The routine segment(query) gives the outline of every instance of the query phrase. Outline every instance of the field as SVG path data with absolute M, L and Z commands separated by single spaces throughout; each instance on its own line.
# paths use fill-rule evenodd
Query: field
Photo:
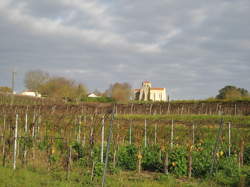
M 117 114 L 115 109 L 104 113 L 95 110 L 90 112 L 81 104 L 73 106 L 61 103 L 45 102 L 32 104 L 27 100 L 25 105 L 19 104 L 10 105 L 4 104 L 0 105 L 0 157 L 2 162 L 1 171 L 6 177 L 0 174 L 0 183 L 6 186 L 34 186 L 34 182 L 38 186 L 101 186 L 104 177 L 106 186 L 218 186 L 222 185 L 235 186 L 239 185 L 244 186 L 250 185 L 250 115 L 219 115 L 157 114 L 153 115 L 145 114 Z

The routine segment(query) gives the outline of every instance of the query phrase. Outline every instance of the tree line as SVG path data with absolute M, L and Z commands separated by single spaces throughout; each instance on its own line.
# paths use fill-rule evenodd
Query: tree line
M 40 70 L 33 70 L 35 71 L 30 71 L 26 73 L 24 82 L 27 89 L 41 93 L 43 96 L 55 98 L 60 98 L 64 99 L 68 101 L 88 101 L 87 95 L 88 91 L 87 87 L 82 83 L 78 83 L 73 80 L 63 77 L 56 76 L 52 76 L 48 73 Z M 96 89 L 93 93 L 99 97 L 91 100 L 93 101 L 117 101 L 126 102 L 131 99 L 132 93 L 132 86 L 128 83 L 115 83 L 111 84 L 107 90 L 103 92 L 101 92 Z
M 122 102 L 127 102 L 134 99 L 132 87 L 129 83 L 123 82 L 125 83 L 120 83 L 116 82 L 116 83 L 110 85 L 109 88 L 102 92 L 96 89 L 93 93 L 99 97 L 95 98 L 87 98 L 88 93 L 88 89 L 83 83 L 79 83 L 71 79 L 65 77 L 59 76 L 52 76 L 47 72 L 40 70 L 33 70 L 26 72 L 24 80 L 25 88 L 31 91 L 37 92 L 41 93 L 43 97 L 55 98 L 59 99 L 63 99 L 66 101 L 78 102 L 83 101 L 111 102 L 115 101 Z M 248 90 L 243 88 L 239 88 L 235 86 L 231 85 L 227 85 L 219 90 L 219 94 L 214 97 L 217 99 L 241 99 L 250 98 L 250 94 Z M 5 93 L 11 93 L 12 89 L 8 87 L 4 86 L 0 86 L 0 92 Z

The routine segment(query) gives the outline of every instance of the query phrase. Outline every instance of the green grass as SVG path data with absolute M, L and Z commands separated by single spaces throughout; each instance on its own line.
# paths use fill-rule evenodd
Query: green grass
M 6 168 L 0 167 L 0 187 L 44 187 L 46 186 L 51 187 L 55 186 L 60 187 L 67 187 L 96 186 L 100 186 L 101 182 L 101 178 L 95 178 L 94 181 L 90 181 L 90 176 L 86 175 L 80 175 L 79 172 L 72 172 L 68 181 L 66 179 L 66 172 L 51 172 L 41 171 L 29 169 L 18 169 L 14 171 L 10 168 Z M 220 186 L 210 181 L 202 181 L 191 179 L 184 178 L 180 179 L 175 179 L 174 177 L 161 174 L 151 173 L 143 173 L 139 175 L 135 172 L 118 172 L 117 174 L 107 177 L 107 186 L 114 187 L 176 187 L 197 187 Z
M 45 173 L 40 173 L 24 169 L 18 169 L 15 171 L 9 168 L 2 168 L 1 166 L 0 171 L 0 186 L 11 187 L 22 187 L 45 186 L 67 186 L 67 184 L 63 182 L 56 180 L 55 180 L 49 175 Z

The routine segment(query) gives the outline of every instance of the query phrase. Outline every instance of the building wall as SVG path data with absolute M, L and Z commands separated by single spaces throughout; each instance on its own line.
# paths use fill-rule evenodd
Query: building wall
M 155 101 L 166 101 L 167 100 L 166 97 L 166 89 L 165 88 L 162 90 L 150 90 L 150 100 Z

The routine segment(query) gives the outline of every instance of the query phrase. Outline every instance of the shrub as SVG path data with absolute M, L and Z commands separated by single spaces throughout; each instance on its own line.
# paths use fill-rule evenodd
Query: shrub
M 183 148 L 181 147 L 179 147 L 174 149 L 170 152 L 169 159 L 170 163 L 169 168 L 170 173 L 171 173 L 177 176 L 183 176 L 187 175 L 187 159 L 186 154 L 187 156 L 187 151 Z
M 248 144 L 245 146 L 244 157 L 244 164 L 249 165 L 250 165 L 250 144 Z
M 163 169 L 163 164 L 161 159 L 160 148 L 159 146 L 153 145 L 154 146 L 149 146 L 143 149 L 142 158 L 142 167 L 144 170 L 155 171 L 159 171 Z
M 227 157 L 222 159 L 221 158 L 219 163 L 218 161 L 218 169 L 214 176 L 215 180 L 219 183 L 225 185 L 237 185 L 239 182 L 240 176 L 239 169 L 237 163 L 237 157 L 233 156 L 231 157 Z
M 105 163 L 97 162 L 95 163 L 94 172 L 94 176 L 101 176 L 103 172 L 104 164 Z
M 38 146 L 39 150 L 43 151 L 47 149 L 51 148 L 52 145 L 50 143 L 47 137 L 46 137 L 42 140 L 44 141 L 39 142 Z
M 246 186 L 250 186 L 250 166 L 247 166 L 243 167 L 241 171 L 242 177 L 246 178 L 245 179 L 245 184 Z
M 192 175 L 196 177 L 203 177 L 207 175 L 210 171 L 212 164 L 213 161 L 212 158 L 213 145 L 214 145 L 212 141 L 206 141 L 205 143 L 196 145 L 195 147 L 195 151 L 192 154 L 192 161 L 193 159 L 192 166 Z
M 127 145 L 129 146 L 121 147 L 121 148 L 118 153 L 118 166 L 122 168 L 123 169 L 131 170 L 135 170 L 136 169 L 137 157 L 137 148 L 133 145 Z
M 77 153 L 77 158 L 79 159 L 83 157 L 84 152 L 83 147 L 80 143 L 76 142 L 75 141 L 72 145 L 72 149 Z

